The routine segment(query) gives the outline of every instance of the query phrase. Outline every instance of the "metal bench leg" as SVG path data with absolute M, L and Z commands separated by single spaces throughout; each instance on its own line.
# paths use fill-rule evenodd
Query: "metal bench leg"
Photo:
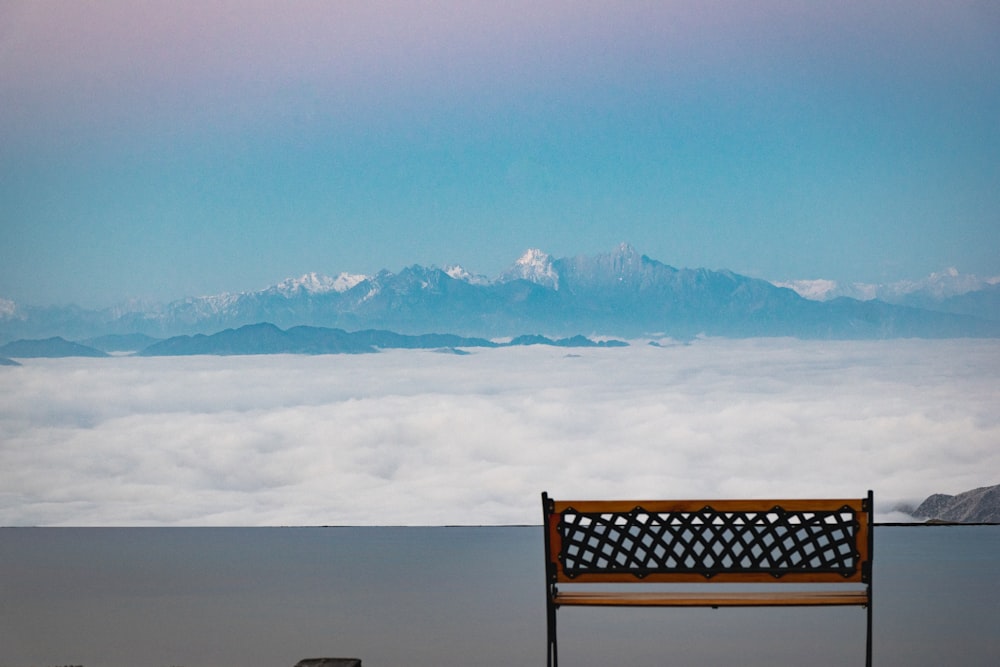
M 866 667 L 872 667 L 872 628 L 873 606 L 871 598 L 869 596 L 869 602 L 867 606 L 867 627 L 866 650 Z
M 866 667 L 872 667 L 873 621 L 873 562 L 875 550 L 874 539 L 874 505 L 873 490 L 868 490 L 866 502 L 863 506 L 867 511 L 868 529 L 868 540 L 867 548 L 869 561 L 867 565 L 867 588 L 868 600 L 867 609 Z
M 556 607 L 549 601 L 547 605 L 547 663 L 548 667 L 558 667 L 558 654 L 556 626 Z

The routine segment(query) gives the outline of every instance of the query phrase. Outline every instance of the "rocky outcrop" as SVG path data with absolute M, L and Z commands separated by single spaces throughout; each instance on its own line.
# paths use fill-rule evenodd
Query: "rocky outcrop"
M 955 495 L 935 494 L 928 497 L 913 512 L 914 517 L 931 521 L 966 523 L 1000 523 L 1000 485 L 978 488 Z

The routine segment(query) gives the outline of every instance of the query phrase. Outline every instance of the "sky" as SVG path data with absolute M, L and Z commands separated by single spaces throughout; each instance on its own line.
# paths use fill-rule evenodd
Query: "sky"
M 1000 7 L 989 0 L 845 2 L 564 2 L 560 0 L 367 2 L 89 1 L 66 3 L 0 0 L 0 297 L 24 304 L 106 306 L 132 298 L 158 300 L 258 289 L 313 270 L 329 275 L 457 264 L 492 278 L 532 246 L 559 257 L 608 252 L 622 242 L 671 266 L 727 269 L 772 280 L 813 279 L 872 282 L 920 278 L 949 267 L 986 277 L 1000 274 Z
M 997 412 L 1000 357 L 997 340 L 794 341 L 789 339 L 703 340 L 684 345 L 591 349 L 567 356 L 565 349 L 542 346 L 478 350 L 464 357 L 412 349 L 365 355 L 291 355 L 34 359 L 0 372 L 0 526 L 537 525 L 541 490 L 559 498 L 673 498 L 860 497 L 873 488 L 878 520 L 906 518 L 892 512 L 901 503 L 914 507 L 933 493 L 953 494 L 1000 483 L 1000 416 Z

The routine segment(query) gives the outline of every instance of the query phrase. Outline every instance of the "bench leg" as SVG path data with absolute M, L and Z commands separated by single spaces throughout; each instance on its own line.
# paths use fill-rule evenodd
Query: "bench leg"
M 556 627 L 556 607 L 550 600 L 547 605 L 547 663 L 548 667 L 558 667 L 558 653 Z
M 873 609 L 872 601 L 869 597 L 869 602 L 867 606 L 867 626 L 866 649 L 866 667 L 872 667 L 872 631 Z

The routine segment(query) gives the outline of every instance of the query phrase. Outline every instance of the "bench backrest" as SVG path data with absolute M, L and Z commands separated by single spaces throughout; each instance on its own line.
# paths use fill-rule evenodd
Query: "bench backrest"
M 661 583 L 708 582 L 869 583 L 872 543 L 872 492 L 867 498 L 804 500 L 618 501 L 557 501 L 542 493 L 547 565 L 549 582 Z

